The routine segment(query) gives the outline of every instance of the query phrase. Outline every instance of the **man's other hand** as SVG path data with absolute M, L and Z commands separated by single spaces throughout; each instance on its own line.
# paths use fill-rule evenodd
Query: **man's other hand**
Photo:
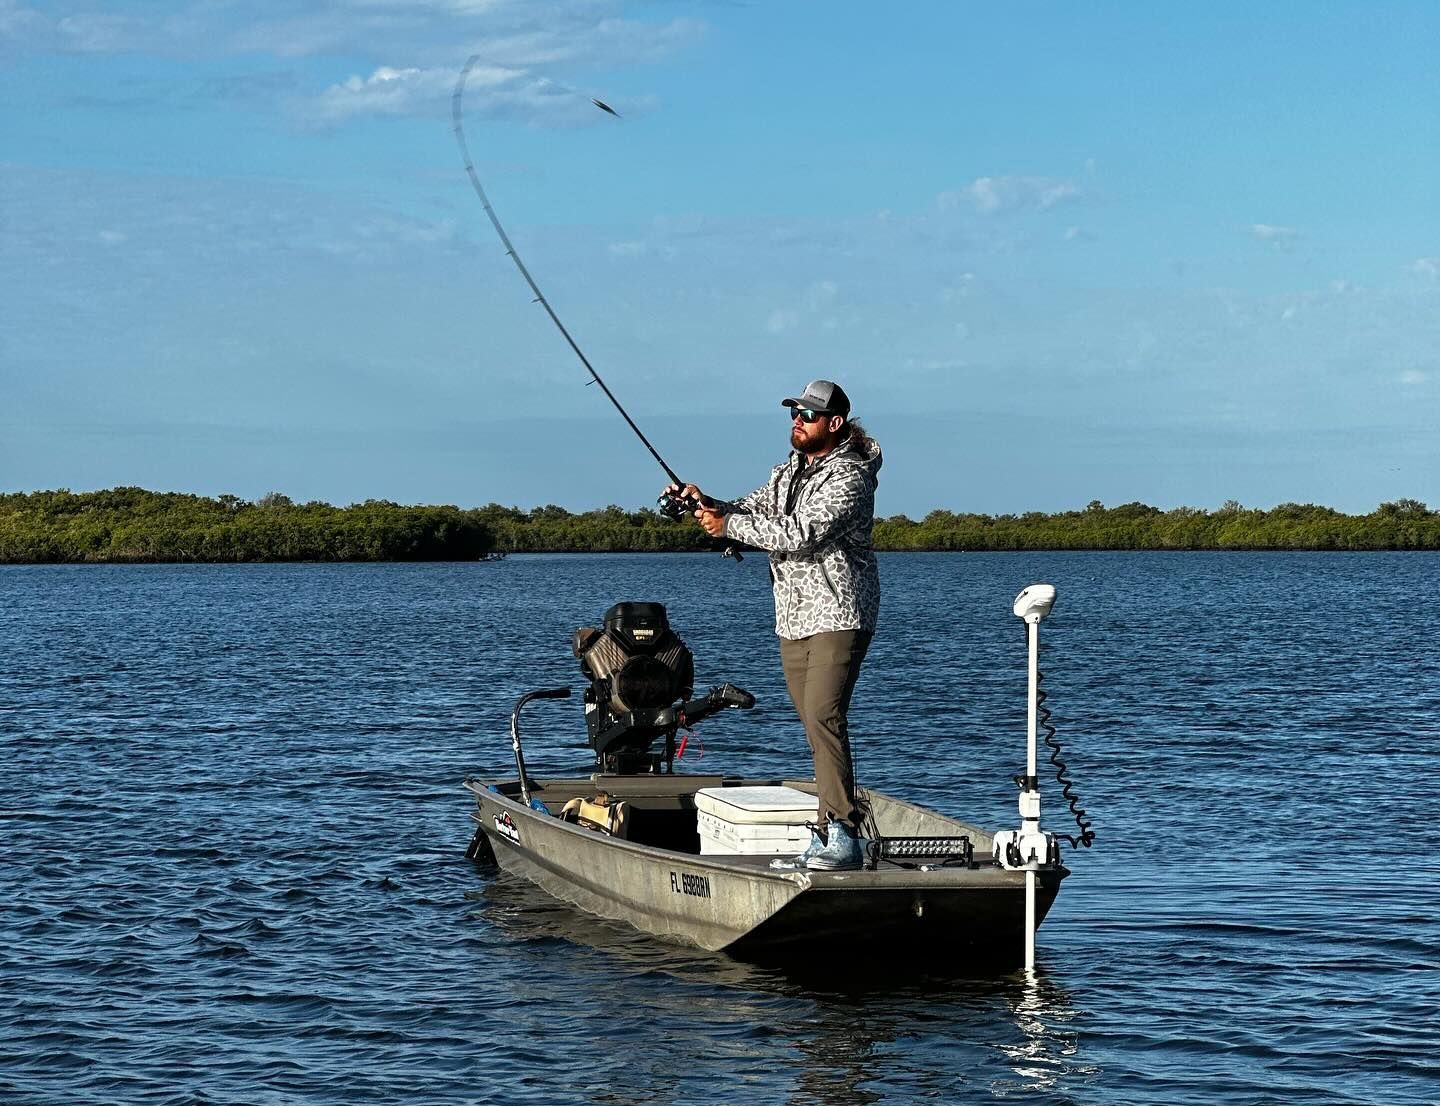
M 712 537 L 723 537 L 726 529 L 725 514 L 717 509 L 702 506 L 693 513 L 704 530 Z

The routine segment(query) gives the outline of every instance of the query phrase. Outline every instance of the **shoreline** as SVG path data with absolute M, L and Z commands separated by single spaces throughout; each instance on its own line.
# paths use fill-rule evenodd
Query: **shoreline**
M 227 494 L 216 498 L 124 487 L 87 493 L 56 491 L 0 494 L 0 564 L 148 564 L 468 562 L 514 554 L 703 553 L 719 549 L 691 520 L 673 521 L 651 508 L 627 510 L 614 505 L 577 514 L 552 504 L 527 511 L 495 504 L 465 510 L 453 505 L 408 506 L 378 499 L 339 508 L 319 501 L 300 504 L 277 492 L 251 502 Z M 1321 505 L 1285 503 L 1268 510 L 1248 509 L 1231 500 L 1214 512 L 1185 506 L 1167 511 L 1138 502 L 1109 507 L 1095 499 L 1080 510 L 991 515 L 936 509 L 917 520 L 901 514 L 874 520 L 873 545 L 881 553 L 1089 552 L 1399 552 L 1440 550 L 1440 513 L 1411 498 L 1382 503 L 1370 514 L 1351 516 Z

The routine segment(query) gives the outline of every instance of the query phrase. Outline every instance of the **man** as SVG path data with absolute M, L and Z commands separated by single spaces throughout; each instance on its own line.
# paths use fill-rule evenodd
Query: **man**
M 874 493 L 882 460 L 880 448 L 850 416 L 850 400 L 840 385 L 824 380 L 811 381 L 800 396 L 781 401 L 791 414 L 790 457 L 773 470 L 768 483 L 738 501 L 701 506 L 694 514 L 708 534 L 769 552 L 782 666 L 790 695 L 804 727 L 813 753 L 818 796 L 817 826 L 809 846 L 798 858 L 771 862 L 776 867 L 846 870 L 862 866 L 858 831 L 864 815 L 857 804 L 847 718 L 851 697 L 876 624 L 880 596 L 878 567 L 871 540 Z M 703 500 L 696 485 L 666 489 Z

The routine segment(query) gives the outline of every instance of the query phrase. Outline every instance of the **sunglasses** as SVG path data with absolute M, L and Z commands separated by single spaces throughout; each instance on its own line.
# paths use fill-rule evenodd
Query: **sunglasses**
M 817 411 L 812 409 L 796 408 L 792 408 L 792 420 L 797 418 L 808 424 L 816 422 L 830 417 L 829 412 Z

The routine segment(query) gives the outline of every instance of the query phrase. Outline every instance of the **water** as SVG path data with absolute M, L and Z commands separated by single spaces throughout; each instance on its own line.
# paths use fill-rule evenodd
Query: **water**
M 9 1103 L 797 1103 L 1009 1100 L 1085 1104 L 1434 1104 L 1440 1094 L 1435 758 L 1440 739 L 1440 555 L 1015 554 L 884 556 L 885 615 L 852 714 L 863 780 L 992 827 L 1015 824 L 1013 775 L 1023 767 L 1024 639 L 1008 605 L 1023 584 L 1048 579 L 1061 597 L 1043 632 L 1045 681 L 1080 797 L 1098 829 L 1040 934 L 1041 976 L 864 978 L 864 955 L 823 975 L 763 969 L 658 944 L 628 930 L 572 914 L 525 884 L 463 859 L 471 828 L 462 777 L 507 769 L 507 711 L 522 690 L 579 681 L 568 637 L 618 599 L 662 599 L 696 655 L 699 684 L 733 680 L 760 696 L 758 710 L 706 722 L 699 769 L 778 774 L 808 763 L 781 684 L 763 562 L 701 557 L 525 557 L 478 565 L 41 567 L 0 569 L 0 1102 Z M 526 752 L 537 775 L 584 763 L 576 701 L 529 708 Z M 1054 786 L 1046 786 L 1046 825 L 1070 829 Z

